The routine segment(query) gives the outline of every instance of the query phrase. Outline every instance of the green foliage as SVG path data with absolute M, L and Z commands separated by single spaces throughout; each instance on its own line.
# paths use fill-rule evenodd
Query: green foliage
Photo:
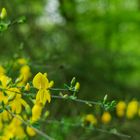
M 139 26 L 140 18 L 140 0 L 124 0 L 126 1 L 118 0 L 113 1 L 111 0 L 73 0 L 69 1 L 63 0 L 35 0 L 25 1 L 21 0 L 9 2 L 9 0 L 0 1 L 0 10 L 4 6 L 7 10 L 7 17 L 4 19 L 0 19 L 0 43 L 1 41 L 0 50 L 0 62 L 5 64 L 7 60 L 11 60 L 11 58 L 17 58 L 23 56 L 28 57 L 31 61 L 30 65 L 35 73 L 41 68 L 42 72 L 48 71 L 50 77 L 56 81 L 56 87 L 62 87 L 61 83 L 68 83 L 71 78 L 75 75 L 79 78 L 78 80 L 82 86 L 80 94 L 74 94 L 70 96 L 70 100 L 76 100 L 77 95 L 80 99 L 91 100 L 103 99 L 102 98 L 106 92 L 108 96 L 108 101 L 106 95 L 103 101 L 99 102 L 105 110 L 113 110 L 116 104 L 115 100 L 125 99 L 127 101 L 133 97 L 140 99 L 139 93 L 140 91 L 140 66 L 139 62 L 140 52 L 139 42 L 140 30 Z M 75 104 L 69 104 L 70 109 L 61 107 L 64 106 L 64 102 L 55 101 L 55 110 L 51 107 L 49 107 L 54 116 L 61 118 L 62 114 L 66 116 L 73 116 L 78 114 L 79 110 L 72 110 L 75 108 Z M 136 136 L 135 139 L 139 139 L 139 137 L 136 133 L 139 128 L 137 120 L 133 122 L 133 126 L 124 120 L 126 124 L 125 128 L 121 126 L 122 122 L 113 123 L 114 126 L 119 125 L 118 128 L 129 133 Z M 86 102 L 87 106 L 78 105 L 78 108 L 83 111 L 90 112 L 94 111 L 88 106 L 92 105 L 88 102 Z M 96 140 L 98 140 L 106 137 L 109 139 L 115 140 L 119 137 L 103 136 L 94 134 L 89 136 L 89 140 L 94 135 Z M 75 84 L 75 79 L 74 77 L 70 84 L 64 87 L 70 91 L 74 89 Z M 55 132 L 56 137 L 61 140 L 63 134 L 59 130 L 57 135 Z M 58 125 L 52 126 L 52 130 L 57 131 Z M 8 68 L 10 72 L 12 66 L 8 62 Z M 14 24 L 19 24 L 21 23 L 25 23 L 19 26 Z M 50 5 L 54 5 L 52 9 Z

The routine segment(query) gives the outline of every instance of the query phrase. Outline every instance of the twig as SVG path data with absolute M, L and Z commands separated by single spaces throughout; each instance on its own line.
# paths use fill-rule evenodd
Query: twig
M 74 98 L 76 99 L 70 98 L 71 96 L 66 97 L 66 98 L 61 96 L 55 95 L 51 95 L 52 98 L 58 99 L 69 100 L 81 103 L 89 105 L 91 104 L 92 105 L 97 105 L 102 106 L 102 103 L 99 102 L 86 100 L 80 99 Z M 4 90 L 17 93 L 20 94 L 24 94 L 22 95 L 27 96 L 31 95 L 32 96 L 36 94 L 31 94 L 27 93 L 26 95 L 26 93 L 22 93 L 17 91 L 15 91 L 8 89 L 0 88 L 0 90 L 4 91 L 2 90 Z M 63 89 L 55 88 L 51 88 L 51 90 L 59 91 L 57 90 L 61 91 L 59 90 L 63 91 L 61 90 L 66 91 L 70 91 L 67 89 Z
M 72 127 L 81 127 L 85 129 L 98 131 L 99 132 L 107 133 L 108 134 L 112 134 L 123 138 L 127 138 L 130 139 L 131 137 L 131 136 L 114 131 L 116 132 L 111 131 L 113 132 L 99 128 L 93 127 L 94 128 L 87 127 L 83 127 L 81 123 L 76 123 L 78 124 L 72 123 L 65 123 L 64 121 L 52 120 L 48 120 L 44 122 L 51 124 L 52 123 L 56 123 L 62 125 L 60 124 L 65 125 Z
M 98 105 L 102 106 L 102 103 L 94 101 L 85 100 L 79 99 L 73 99 L 69 97 L 69 96 L 65 98 L 61 96 L 53 95 L 52 94 L 52 98 L 61 99 L 66 100 L 70 100 L 81 103 L 87 104 Z

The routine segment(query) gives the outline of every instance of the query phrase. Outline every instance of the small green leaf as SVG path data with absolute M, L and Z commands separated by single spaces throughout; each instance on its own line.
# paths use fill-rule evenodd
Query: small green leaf
M 107 94 L 104 96 L 103 103 L 106 103 L 108 95 Z
M 39 129 L 40 127 L 40 123 L 37 121 L 32 124 L 30 125 L 33 126 L 35 128 Z
M 75 85 L 76 79 L 77 78 L 73 77 L 70 84 L 71 84 L 72 87 Z
M 69 98 L 73 100 L 77 99 L 77 97 L 75 96 L 69 96 Z
M 26 17 L 24 16 L 20 17 L 15 21 L 20 24 L 25 22 L 26 21 Z

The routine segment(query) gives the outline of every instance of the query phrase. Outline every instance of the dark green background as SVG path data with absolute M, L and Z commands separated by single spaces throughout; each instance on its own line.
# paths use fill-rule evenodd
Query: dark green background
M 7 9 L 8 17 L 12 19 L 25 15 L 27 19 L 25 23 L 21 25 L 17 25 L 13 26 L 6 31 L 0 34 L 0 55 L 1 63 L 6 60 L 6 61 L 11 59 L 15 56 L 22 56 L 30 58 L 31 62 L 31 67 L 34 74 L 39 71 L 44 72 L 48 71 L 49 78 L 55 80 L 55 87 L 63 87 L 63 83 L 69 82 L 73 76 L 76 76 L 81 85 L 81 89 L 78 97 L 84 99 L 95 100 L 99 100 L 103 98 L 105 94 L 108 94 L 109 99 L 122 100 L 128 101 L 134 98 L 140 99 L 140 86 L 140 0 L 47 0 L 0 0 L 0 10 L 3 6 Z M 79 105 L 76 103 L 71 103 L 63 101 L 55 101 L 50 105 L 51 115 L 53 118 L 58 119 L 71 116 L 71 118 L 82 114 L 83 113 L 93 113 L 94 109 L 83 105 Z M 120 138 L 100 133 L 87 132 L 87 133 L 78 128 L 70 129 L 65 135 L 63 130 L 58 132 L 59 127 L 55 126 L 47 131 L 59 139 L 82 139 L 90 139 L 101 140 L 107 138 L 111 140 L 117 140 L 122 138 Z M 128 134 L 132 135 L 135 140 L 140 139 L 139 132 L 139 119 L 131 120 L 132 121 L 114 119 L 112 123 L 108 127 L 110 128 L 115 127 Z M 75 134 L 75 130 L 79 129 L 79 133 Z

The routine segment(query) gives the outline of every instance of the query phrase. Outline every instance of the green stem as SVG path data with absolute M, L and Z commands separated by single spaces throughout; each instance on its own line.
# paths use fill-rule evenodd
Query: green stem
M 113 132 L 99 128 L 93 127 L 94 128 L 87 127 L 83 127 L 82 124 L 80 123 L 67 123 L 63 121 L 54 120 L 50 120 L 44 121 L 44 120 L 42 121 L 50 124 L 55 123 L 53 124 L 57 123 L 55 124 L 66 125 L 72 127 L 82 127 L 85 129 L 92 130 L 104 133 L 111 134 L 124 138 L 129 138 L 127 139 L 131 138 L 131 136 L 117 132 Z

